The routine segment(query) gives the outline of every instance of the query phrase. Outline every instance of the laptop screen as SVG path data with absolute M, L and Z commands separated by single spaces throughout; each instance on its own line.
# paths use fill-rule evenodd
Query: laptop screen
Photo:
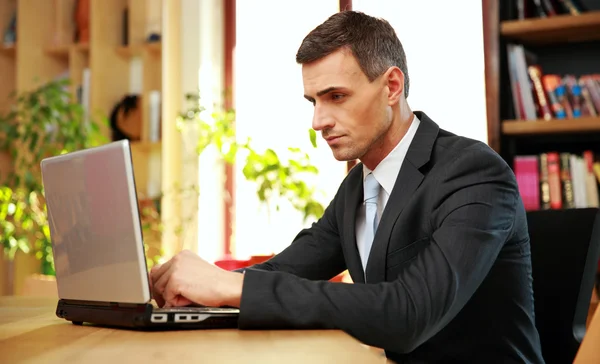
M 128 141 L 124 140 L 92 148 L 49 158 L 42 161 L 42 172 L 54 258 L 59 298 L 64 299 L 109 302 L 144 303 L 150 300 L 148 282 L 131 155 Z

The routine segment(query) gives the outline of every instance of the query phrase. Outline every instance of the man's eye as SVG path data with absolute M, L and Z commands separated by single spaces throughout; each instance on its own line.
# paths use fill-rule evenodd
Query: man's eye
M 342 97 L 346 97 L 345 96 L 344 94 L 332 94 L 331 98 L 335 101 L 338 101 L 344 98 Z

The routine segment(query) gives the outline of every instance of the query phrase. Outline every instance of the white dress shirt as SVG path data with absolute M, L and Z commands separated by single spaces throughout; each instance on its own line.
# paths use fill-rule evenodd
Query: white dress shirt
M 377 221 L 380 220 L 383 212 L 393 188 L 409 147 L 420 124 L 420 121 L 415 114 L 413 120 L 407 132 L 396 146 L 377 166 L 372 172 L 375 178 L 382 187 L 378 196 L 377 217 Z M 364 202 L 358 208 L 356 220 L 356 232 L 357 246 L 363 246 L 365 237 L 365 228 L 366 212 Z M 372 170 L 363 165 L 363 184 L 365 178 Z

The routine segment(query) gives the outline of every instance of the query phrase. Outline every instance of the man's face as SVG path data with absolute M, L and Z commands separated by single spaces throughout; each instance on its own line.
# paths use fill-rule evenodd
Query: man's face
M 362 71 L 358 63 L 350 51 L 340 50 L 309 64 L 303 65 L 302 71 L 305 97 L 314 104 L 313 129 L 321 132 L 323 137 L 327 142 L 337 160 L 348 160 L 361 159 L 377 152 L 376 147 L 381 138 L 388 130 L 391 124 L 391 110 L 388 106 L 388 95 L 389 91 L 384 77 L 380 77 L 371 82 Z

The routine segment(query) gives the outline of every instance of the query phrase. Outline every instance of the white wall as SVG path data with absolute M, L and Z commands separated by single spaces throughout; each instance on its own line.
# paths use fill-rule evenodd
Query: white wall
M 408 71 L 411 83 L 408 101 L 412 109 L 423 111 L 443 128 L 452 132 L 479 140 L 487 143 L 487 123 L 486 119 L 484 62 L 481 0 L 461 0 L 460 12 L 456 10 L 456 2 L 444 0 L 353 0 L 353 9 L 374 16 L 386 19 L 394 27 L 407 55 Z
M 319 137 L 317 149 L 312 149 L 307 132 L 311 125 L 313 106 L 303 98 L 301 67 L 294 62 L 296 52 L 306 34 L 328 17 L 338 11 L 338 0 L 305 0 L 292 6 L 289 1 L 269 0 L 237 0 L 237 34 L 235 55 L 237 127 L 238 136 L 243 140 L 250 136 L 255 147 L 262 151 L 267 148 L 272 148 L 278 153 L 286 151 L 289 146 L 301 148 L 311 153 L 311 158 L 321 172 L 315 181 L 323 192 L 320 199 L 325 205 L 329 203 L 345 174 L 345 163 L 336 161 L 327 145 Z M 255 194 L 256 185 L 246 182 L 241 171 L 241 160 L 236 167 L 236 217 L 235 238 L 236 256 L 241 257 L 257 254 L 277 253 L 287 246 L 303 226 L 302 216 L 282 200 L 280 212 L 276 212 L 274 206 L 269 216 L 266 207 L 259 204 Z

